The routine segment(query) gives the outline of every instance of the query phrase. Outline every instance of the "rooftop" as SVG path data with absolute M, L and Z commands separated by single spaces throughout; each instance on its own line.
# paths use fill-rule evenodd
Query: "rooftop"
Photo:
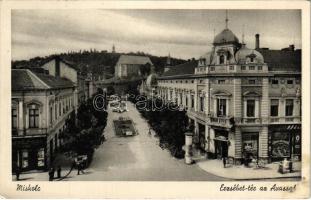
M 127 55 L 121 55 L 118 60 L 117 65 L 120 64 L 132 64 L 141 65 L 148 64 L 146 63 L 152 64 L 152 63 L 149 57 L 145 56 L 141 56 Z
M 31 71 L 27 69 L 12 69 L 11 80 L 12 87 L 12 91 L 17 90 L 22 90 L 43 89 L 50 89 L 74 87 L 74 83 L 69 80 L 64 78 L 59 77 L 55 77 L 47 74 L 37 73 Z
M 198 64 L 198 61 L 196 60 L 191 60 L 187 62 L 179 65 L 173 66 L 170 67 L 168 71 L 164 72 L 162 76 L 172 76 L 181 75 L 190 74 L 194 74 L 196 68 Z

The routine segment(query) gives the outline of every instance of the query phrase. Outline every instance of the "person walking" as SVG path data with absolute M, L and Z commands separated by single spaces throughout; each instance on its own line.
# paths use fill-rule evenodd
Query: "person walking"
M 16 180 L 19 181 L 20 173 L 20 171 L 19 166 L 16 166 L 16 172 L 15 170 L 16 176 Z
M 61 178 L 61 166 L 59 165 L 57 169 L 57 177 L 60 178 Z
M 226 163 L 228 155 L 228 142 L 226 141 L 222 141 L 222 153 L 223 167 L 226 168 Z
M 49 171 L 49 181 L 53 181 L 54 177 L 55 170 L 52 166 Z

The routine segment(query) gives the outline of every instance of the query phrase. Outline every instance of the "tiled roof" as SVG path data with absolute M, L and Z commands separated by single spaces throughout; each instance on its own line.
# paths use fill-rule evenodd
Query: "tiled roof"
M 192 60 L 185 63 L 179 65 L 173 66 L 170 67 L 168 71 L 164 72 L 162 76 L 164 76 L 162 77 L 168 76 L 185 75 L 194 74 L 196 68 L 198 64 L 198 61 L 196 60 Z
M 74 87 L 74 85 L 71 81 L 64 78 L 56 77 L 50 75 L 38 73 L 34 73 L 27 69 L 12 69 L 11 78 L 12 91 L 17 90 L 23 90 L 40 89 L 59 88 Z
M 37 73 L 36 74 L 37 78 L 38 77 L 45 83 L 52 88 L 61 88 L 74 87 L 74 83 L 68 79 L 65 78 L 52 76 L 47 74 Z
M 278 50 L 258 49 L 257 50 L 263 55 L 264 59 L 264 62 L 268 64 L 269 71 L 301 71 L 301 50 L 290 51 Z
M 24 69 L 12 69 L 11 78 L 12 91 L 17 90 L 37 89 L 46 89 L 50 88 L 46 84 L 36 77 L 34 73 L 33 74 L 30 70 Z
M 143 65 L 148 63 L 152 64 L 152 63 L 149 57 L 143 56 L 126 55 L 121 55 L 118 60 L 117 65 L 120 64 L 132 64 Z

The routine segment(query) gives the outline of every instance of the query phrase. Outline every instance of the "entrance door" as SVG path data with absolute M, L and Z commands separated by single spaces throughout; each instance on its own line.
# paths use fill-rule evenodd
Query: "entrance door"
M 223 141 L 226 140 L 228 140 L 228 131 L 224 130 L 219 130 L 215 129 L 215 137 L 214 141 L 215 145 L 215 158 L 217 159 L 221 159 L 223 155 L 228 154 L 228 146 L 224 146 L 228 144 L 227 141 Z M 221 140 L 217 139 L 220 138 L 221 138 Z

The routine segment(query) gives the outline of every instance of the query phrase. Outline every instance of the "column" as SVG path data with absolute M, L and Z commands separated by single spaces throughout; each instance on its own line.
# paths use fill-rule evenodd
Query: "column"
M 197 79 L 194 79 L 194 87 L 195 85 L 194 93 L 195 91 L 194 96 L 194 107 L 195 111 L 198 111 L 198 96 L 199 98 L 198 94 L 197 83 Z
M 259 99 L 256 99 L 255 102 L 255 117 L 258 118 L 259 116 L 259 108 L 260 110 L 259 105 Z
M 268 124 L 269 112 L 269 82 L 268 78 L 263 78 L 262 83 L 262 93 L 261 110 L 260 114 L 261 112 L 262 123 L 264 124 Z
M 236 121 L 240 121 L 242 117 L 242 101 L 241 80 L 240 78 L 236 78 L 232 81 L 234 81 L 234 88 L 233 101 L 233 105 L 234 109 L 233 110 L 233 114 L 236 120 Z
M 18 116 L 18 135 L 23 135 L 24 125 L 24 114 L 23 101 L 21 100 L 19 101 Z
M 235 159 L 236 164 L 240 164 L 240 163 L 242 156 L 242 135 L 240 127 L 236 127 L 235 130 L 235 139 L 234 137 L 235 143 L 235 158 L 236 160 Z
M 268 127 L 266 126 L 264 127 L 262 127 L 261 133 L 259 135 L 259 158 L 264 160 L 267 161 L 268 159 Z

